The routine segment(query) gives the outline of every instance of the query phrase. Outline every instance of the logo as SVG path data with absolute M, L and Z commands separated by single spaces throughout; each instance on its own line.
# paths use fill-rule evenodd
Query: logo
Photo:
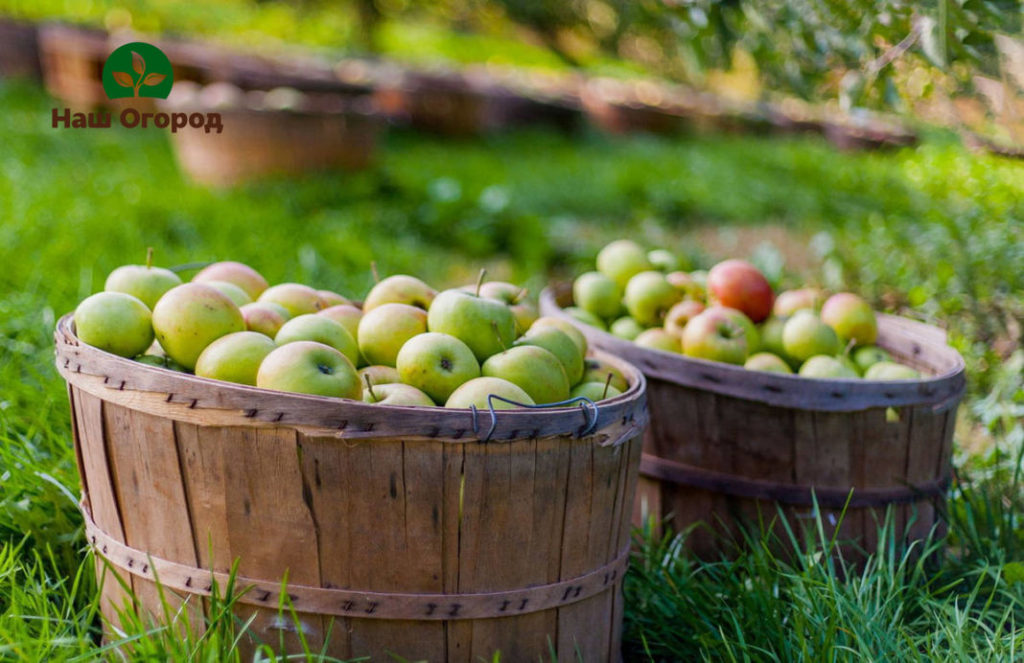
M 169 59 L 158 47 L 142 42 L 133 42 L 121 46 L 112 52 L 105 62 L 102 74 L 102 84 L 108 99 L 131 98 L 167 98 L 173 84 L 173 70 Z

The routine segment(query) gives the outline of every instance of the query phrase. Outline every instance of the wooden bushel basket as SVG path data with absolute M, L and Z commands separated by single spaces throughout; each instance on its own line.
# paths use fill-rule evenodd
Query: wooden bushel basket
M 197 378 L 120 358 L 78 342 L 69 314 L 56 329 L 56 364 L 68 385 L 88 540 L 97 552 L 98 572 L 116 572 L 134 591 L 139 609 L 161 616 L 154 572 L 176 610 L 188 596 L 185 612 L 198 627 L 212 578 L 223 589 L 232 562 L 238 560 L 237 588 L 244 591 L 235 609 L 259 640 L 276 645 L 282 637 L 289 652 L 301 650 L 293 619 L 278 612 L 282 577 L 310 648 L 336 657 L 444 661 L 489 661 L 497 650 L 507 662 L 546 659 L 554 651 L 562 660 L 619 661 L 623 604 L 621 585 L 628 555 L 631 510 L 646 414 L 644 377 L 626 362 L 602 355 L 625 374 L 631 385 L 625 394 L 593 406 L 492 412 L 398 407 L 270 391 Z M 126 594 L 109 576 L 103 586 L 102 612 L 114 625 Z
M 639 527 L 650 513 L 680 532 L 698 523 L 686 541 L 689 548 L 700 557 L 728 554 L 740 525 L 771 526 L 786 546 L 786 534 L 778 521 L 779 507 L 795 533 L 817 537 L 813 503 L 817 502 L 827 536 L 835 535 L 847 559 L 856 561 L 877 547 L 878 528 L 889 508 L 896 533 L 910 541 L 924 539 L 936 524 L 951 478 L 952 441 L 957 407 L 965 389 L 964 362 L 958 353 L 946 345 L 942 330 L 895 316 L 879 315 L 879 344 L 900 361 L 918 368 L 927 378 L 907 381 L 825 380 L 761 372 L 644 348 L 572 319 L 562 308 L 571 304 L 572 290 L 565 284 L 541 293 L 541 313 L 573 321 L 594 347 L 629 361 L 646 375 L 651 422 L 646 435 L 633 520 Z

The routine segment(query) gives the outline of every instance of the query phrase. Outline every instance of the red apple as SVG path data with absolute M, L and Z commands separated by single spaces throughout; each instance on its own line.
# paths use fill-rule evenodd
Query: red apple
M 774 296 L 771 286 L 761 272 L 747 261 L 731 259 L 718 263 L 709 271 L 707 285 L 709 293 L 722 305 L 740 310 L 756 323 L 765 320 L 772 311 Z

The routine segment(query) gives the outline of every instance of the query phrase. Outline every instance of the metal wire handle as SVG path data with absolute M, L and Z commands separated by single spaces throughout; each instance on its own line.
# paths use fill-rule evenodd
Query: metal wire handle
M 527 409 L 543 409 L 566 406 L 579 403 L 584 415 L 585 426 L 577 432 L 576 437 L 581 437 L 590 433 L 596 429 L 599 414 L 598 407 L 594 401 L 589 398 L 581 396 L 561 401 L 539 405 L 522 403 L 494 394 L 488 394 L 488 407 L 491 418 L 491 425 L 486 435 L 480 442 L 489 442 L 497 426 L 497 416 L 494 401 L 496 400 Z M 478 408 L 473 403 L 469 407 L 472 413 L 473 432 L 479 436 Z

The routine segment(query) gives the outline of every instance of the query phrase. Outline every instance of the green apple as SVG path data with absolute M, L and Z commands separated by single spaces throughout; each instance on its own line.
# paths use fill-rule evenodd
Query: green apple
M 614 241 L 607 245 L 599 252 L 596 260 L 597 270 L 615 281 L 623 289 L 635 274 L 652 269 L 652 267 L 643 248 L 631 240 L 622 239 Z
M 295 283 L 285 283 L 269 287 L 260 295 L 257 301 L 264 303 L 275 303 L 286 309 L 292 317 L 315 313 L 327 307 L 317 291 L 306 285 Z
M 677 271 L 682 268 L 682 264 L 679 258 L 675 254 L 668 250 L 664 249 L 655 249 L 647 252 L 647 259 L 651 266 L 656 270 L 667 273 Z
M 584 355 L 570 337 L 563 331 L 555 326 L 534 325 L 528 332 L 514 342 L 516 346 L 535 346 L 543 348 L 555 356 L 562 364 L 570 385 L 576 384 L 582 378 Z
M 435 290 L 419 279 L 408 275 L 393 275 L 382 280 L 375 285 L 367 295 L 363 304 L 362 310 L 366 313 L 381 305 L 388 303 L 398 303 L 405 304 L 428 310 L 437 294 Z
M 204 283 L 191 282 L 177 286 L 164 295 L 153 310 L 153 326 L 157 339 L 168 356 L 190 370 L 194 369 L 199 356 L 208 345 L 217 339 L 228 334 L 246 330 L 244 318 L 238 306 L 228 297 L 216 289 Z
M 239 262 L 231 261 L 215 262 L 206 267 L 193 277 L 193 282 L 217 281 L 224 281 L 232 283 L 244 290 L 251 300 L 257 300 L 268 287 L 268 283 L 264 277 L 249 266 Z
M 353 305 L 335 305 L 318 312 L 319 315 L 329 318 L 341 324 L 347 329 L 354 339 L 359 340 L 358 333 L 359 323 L 363 316 L 363 312 L 357 307 Z
M 261 333 L 273 339 L 281 327 L 290 317 L 287 310 L 277 304 L 254 302 L 239 307 L 248 330 Z
M 772 316 L 759 326 L 759 347 L 760 349 L 778 356 L 787 359 L 783 343 L 782 336 L 786 318 Z
M 429 331 L 446 334 L 456 337 L 470 347 L 479 362 L 511 346 L 516 334 L 516 321 L 509 307 L 501 301 L 478 296 L 473 293 L 458 289 L 451 289 L 439 293 L 430 305 L 427 324 Z
M 363 389 L 363 401 L 367 403 L 397 406 L 432 407 L 436 407 L 435 403 L 422 391 L 412 386 L 400 383 L 387 383 L 383 384 L 372 384 Z
M 498 281 L 484 282 L 480 288 L 480 296 L 498 300 L 507 304 L 512 312 L 516 322 L 517 336 L 525 333 L 539 316 L 537 305 L 528 295 L 528 290 L 510 283 Z M 469 291 L 474 291 L 476 286 L 469 286 Z
M 580 356 L 585 356 L 588 350 L 588 346 L 586 338 L 580 330 L 575 327 L 572 323 L 560 318 L 548 316 L 543 316 L 535 321 L 531 326 L 529 332 L 536 328 L 549 327 L 553 327 L 561 331 L 569 337 L 575 344 L 579 350 Z
M 823 305 L 821 311 L 821 321 L 833 328 L 840 338 L 844 340 L 853 340 L 856 345 L 870 345 L 875 343 L 878 332 L 876 316 L 868 303 L 863 298 L 853 293 L 846 292 L 833 295 Z
M 388 384 L 401 382 L 401 378 L 396 368 L 390 366 L 376 365 L 372 365 L 359 369 L 358 373 L 362 384 L 365 384 L 368 378 L 372 385 L 384 384 Z
M 313 341 L 297 341 L 275 348 L 261 363 L 257 376 L 257 387 L 280 391 L 361 400 L 362 390 L 356 370 L 351 361 L 335 348 Z
M 413 337 L 405 343 L 397 355 L 396 364 L 402 382 L 416 387 L 425 393 L 436 403 L 444 403 L 460 385 L 480 375 L 480 366 L 473 352 L 469 346 L 454 336 L 435 332 L 430 332 Z
M 773 306 L 773 314 L 778 317 L 787 318 L 799 310 L 808 309 L 815 311 L 819 311 L 824 300 L 824 294 L 816 288 L 801 288 L 782 292 L 778 295 Z
M 594 358 L 587 358 L 585 361 L 584 373 L 579 383 L 588 382 L 599 382 L 604 384 L 607 379 L 609 374 L 612 376 L 611 385 L 621 392 L 625 392 L 629 388 L 629 384 L 620 370 L 612 365 L 602 360 Z
M 807 359 L 801 366 L 798 374 L 803 377 L 822 378 L 858 378 L 859 376 L 856 371 L 849 367 L 836 357 L 827 355 L 816 355 Z
M 277 346 L 272 339 L 261 333 L 250 331 L 241 331 L 222 336 L 206 347 L 200 355 L 196 363 L 195 372 L 197 376 L 248 385 L 256 385 L 257 373 L 262 362 Z
M 122 292 L 101 292 L 88 297 L 79 304 L 74 313 L 75 330 L 79 339 L 87 344 L 123 357 L 134 357 L 146 351 L 153 342 L 154 335 L 151 312 L 139 298 Z
M 789 365 L 781 357 L 769 352 L 759 352 L 749 357 L 744 364 L 744 368 L 751 370 L 791 374 L 793 372 Z
M 406 304 L 388 303 L 377 307 L 365 314 L 359 322 L 357 336 L 359 349 L 367 363 L 394 366 L 398 353 L 404 344 L 411 338 L 427 331 L 427 313 L 422 309 Z
M 633 276 L 626 285 L 624 293 L 624 303 L 630 315 L 642 325 L 654 327 L 663 324 L 664 318 L 669 309 L 681 299 L 681 294 L 677 289 L 670 285 L 662 273 L 654 271 L 644 271 Z
M 701 313 L 691 320 L 684 329 L 681 339 L 684 355 L 709 360 L 743 365 L 748 355 L 747 330 L 720 307 L 713 307 Z
M 570 398 L 576 398 L 583 397 L 595 402 L 616 397 L 623 393 L 618 389 L 611 385 L 607 385 L 603 382 L 582 382 L 571 390 Z
M 529 299 L 524 299 L 518 303 L 510 306 L 512 312 L 516 322 L 516 336 L 521 335 L 526 332 L 539 317 L 539 311 L 536 303 Z
M 479 410 L 489 410 L 492 406 L 494 410 L 514 409 L 522 405 L 535 405 L 529 395 L 520 387 L 504 379 L 492 377 L 479 377 L 470 380 L 460 386 L 450 395 L 445 404 L 445 408 L 468 409 L 473 405 Z M 490 399 L 491 394 L 512 402 L 496 399 Z
M 784 350 L 787 355 L 797 361 L 802 363 L 811 357 L 817 355 L 835 355 L 841 350 L 840 342 L 834 330 L 820 319 L 811 311 L 805 309 L 797 312 L 784 324 L 782 337 Z
M 359 349 L 355 340 L 341 324 L 329 318 L 313 314 L 302 314 L 286 322 L 281 328 L 274 339 L 278 346 L 282 346 L 298 341 L 315 341 L 337 349 L 355 366 L 359 363 Z
M 569 396 L 570 384 L 564 368 L 559 359 L 549 351 L 539 346 L 524 345 L 514 347 L 490 357 L 481 365 L 482 376 L 502 378 L 517 385 L 525 391 L 536 404 L 544 404 L 566 400 Z
M 247 304 L 253 303 L 252 300 L 244 290 L 235 284 L 225 281 L 208 280 L 203 283 L 218 290 L 230 298 L 237 306 L 241 307 Z
M 706 300 L 706 292 L 704 286 L 695 279 L 692 275 L 682 271 L 674 271 L 666 274 L 666 280 L 675 288 L 680 291 L 683 298 L 690 299 L 702 302 Z
M 674 305 L 666 314 L 663 327 L 665 331 L 674 336 L 681 338 L 683 330 L 688 322 L 705 310 L 704 304 L 695 300 L 685 300 Z
M 631 317 L 624 316 L 614 321 L 610 326 L 609 331 L 616 336 L 628 340 L 633 340 L 644 331 L 644 327 Z
M 682 348 L 680 338 L 667 332 L 661 328 L 652 328 L 644 331 L 634 339 L 634 343 L 639 346 L 650 349 L 655 349 L 678 354 L 682 352 Z
M 884 361 L 892 361 L 891 355 L 887 351 L 877 346 L 869 345 L 856 348 L 853 353 L 853 361 L 862 373 L 866 372 L 872 365 Z
M 622 291 L 618 284 L 608 276 L 596 271 L 582 274 L 573 283 L 573 296 L 575 305 L 599 318 L 612 318 L 618 315 L 622 308 Z
M 352 305 L 352 301 L 345 297 L 339 294 L 329 290 L 318 290 L 317 292 L 324 304 L 324 309 L 336 306 L 347 305 Z
M 870 380 L 917 380 L 921 378 L 920 372 L 908 366 L 891 361 L 880 361 L 870 366 L 864 374 L 864 378 Z
M 179 276 L 170 270 L 150 266 L 152 261 L 148 260 L 146 265 L 128 265 L 119 267 L 111 272 L 106 280 L 104 290 L 111 292 L 118 292 L 131 295 L 139 299 L 151 310 L 162 295 L 182 282 Z
M 744 328 L 747 345 L 748 355 L 756 352 L 761 349 L 760 342 L 760 335 L 756 326 L 749 317 L 740 310 L 716 304 L 713 308 L 721 310 L 727 316 Z
M 607 327 L 603 320 L 588 311 L 578 307 L 568 307 L 562 310 L 576 320 L 584 324 L 606 331 Z

